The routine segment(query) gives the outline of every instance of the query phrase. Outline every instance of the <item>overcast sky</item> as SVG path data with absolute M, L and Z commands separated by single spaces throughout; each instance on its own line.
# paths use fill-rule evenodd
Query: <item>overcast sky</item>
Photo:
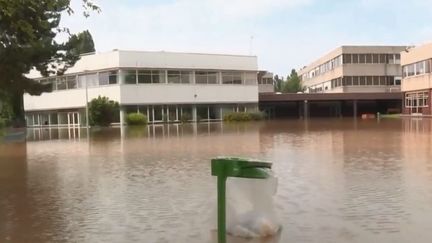
M 285 76 L 293 68 L 300 68 L 322 55 L 341 45 L 360 44 L 395 45 L 416 45 L 432 41 L 432 0 L 412 0 L 408 1 L 390 0 L 101 0 L 95 1 L 103 11 L 86 19 L 79 14 L 81 0 L 72 0 L 77 15 L 63 17 L 62 25 L 70 28 L 73 33 L 88 29 L 93 36 L 97 51 L 102 52 L 115 49 L 159 51 L 201 52 L 210 53 L 249 54 L 257 55 L 259 68 Z

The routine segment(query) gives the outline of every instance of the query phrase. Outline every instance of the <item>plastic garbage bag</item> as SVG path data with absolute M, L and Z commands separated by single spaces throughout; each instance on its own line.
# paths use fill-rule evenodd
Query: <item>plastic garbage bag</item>
M 227 232 L 233 236 L 251 238 L 265 237 L 269 236 L 276 235 L 280 229 L 280 222 L 276 215 L 275 208 L 273 202 L 273 196 L 276 192 L 277 188 L 277 178 L 271 176 L 267 179 L 256 179 L 234 178 L 228 178 L 226 186 L 227 190 L 226 213 L 226 218 Z

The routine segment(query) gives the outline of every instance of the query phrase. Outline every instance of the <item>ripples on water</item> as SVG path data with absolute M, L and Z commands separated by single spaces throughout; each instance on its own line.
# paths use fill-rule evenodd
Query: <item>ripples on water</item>
M 406 120 L 356 121 L 348 120 L 277 121 L 231 125 L 217 123 L 194 125 L 166 125 L 124 129 L 116 128 L 91 131 L 90 139 L 86 139 L 86 130 L 68 129 L 29 129 L 27 143 L 0 144 L 0 242 L 216 242 L 214 232 L 209 232 L 211 213 L 215 205 L 215 186 L 210 174 L 209 159 L 219 155 L 247 156 L 273 161 L 273 168 L 280 181 L 275 201 L 284 226 L 281 235 L 276 238 L 253 242 L 327 242 L 335 243 L 356 242 L 420 242 L 429 242 L 432 237 L 432 120 Z M 230 242 L 247 242 L 232 238 Z

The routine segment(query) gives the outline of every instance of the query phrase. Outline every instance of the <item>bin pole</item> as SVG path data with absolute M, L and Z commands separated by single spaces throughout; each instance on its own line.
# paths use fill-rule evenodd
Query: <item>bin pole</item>
M 218 243 L 226 243 L 226 191 L 226 181 L 227 177 L 223 175 L 221 175 L 217 177 L 218 202 Z

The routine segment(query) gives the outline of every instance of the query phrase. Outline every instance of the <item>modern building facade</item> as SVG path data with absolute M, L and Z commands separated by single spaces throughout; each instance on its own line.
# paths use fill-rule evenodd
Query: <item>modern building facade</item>
M 265 71 L 259 71 L 258 74 L 258 81 L 259 93 L 265 93 L 274 92 L 273 73 Z
M 402 76 L 402 71 L 400 63 L 400 52 L 407 48 L 404 46 L 341 46 L 315 61 L 309 65 L 301 69 L 299 72 L 303 84 L 306 88 L 306 93 L 348 93 L 371 92 L 400 92 L 400 88 Z
M 56 77 L 42 78 L 38 72 L 31 72 L 28 76 L 42 83 L 50 83 L 54 91 L 37 96 L 24 95 L 24 106 L 28 126 L 51 126 L 82 125 L 86 124 L 85 110 L 87 102 L 99 96 L 105 96 L 119 103 L 120 107 L 117 123 L 124 124 L 126 113 L 139 112 L 147 115 L 150 123 L 156 123 L 166 121 L 176 122 L 185 117 L 192 121 L 203 120 L 201 121 L 220 120 L 226 112 L 247 111 L 253 111 L 258 110 L 257 57 L 253 56 L 157 52 L 129 51 L 114 50 L 110 52 L 82 56 L 80 60 L 62 76 Z
M 403 72 L 402 90 L 404 94 L 404 114 L 425 115 L 432 115 L 432 105 L 431 101 L 432 89 L 432 43 L 412 48 L 407 48 L 406 51 L 401 52 L 401 61 Z

